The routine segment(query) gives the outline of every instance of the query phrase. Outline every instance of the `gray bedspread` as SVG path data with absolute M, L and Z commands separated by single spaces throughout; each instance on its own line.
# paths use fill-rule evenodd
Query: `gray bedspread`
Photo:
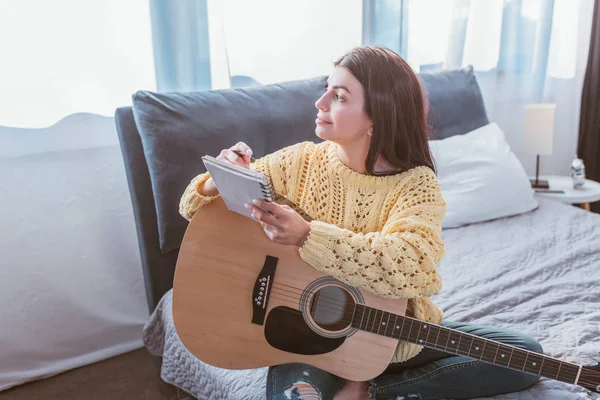
M 446 246 L 446 254 L 439 267 L 444 280 L 443 289 L 434 299 L 444 311 L 446 319 L 490 325 L 516 330 L 538 339 L 547 355 L 579 364 L 600 360 L 600 216 L 577 208 L 541 199 L 539 208 L 526 214 L 444 231 L 443 236 Z M 163 358 L 161 378 L 200 399 L 265 399 L 264 385 L 267 369 L 230 371 L 209 366 L 191 356 L 180 342 L 174 328 L 171 310 L 171 291 L 163 297 L 144 330 L 144 341 L 150 352 Z M 491 397 L 495 399 L 527 400 L 536 399 L 552 400 L 600 399 L 597 395 L 575 386 L 543 378 L 531 388 L 522 392 Z

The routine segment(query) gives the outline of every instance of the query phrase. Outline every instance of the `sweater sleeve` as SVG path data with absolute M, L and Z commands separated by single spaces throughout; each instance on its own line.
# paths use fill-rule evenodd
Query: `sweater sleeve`
M 446 209 L 439 183 L 432 172 L 416 174 L 401 188 L 396 202 L 392 208 L 381 232 L 358 233 L 319 221 L 312 221 L 308 238 L 299 251 L 302 259 L 318 270 L 354 287 L 358 287 L 388 298 L 411 298 L 428 297 L 439 292 L 443 281 L 436 267 L 444 253 L 444 246 L 440 236 L 442 220 Z
M 302 168 L 306 163 L 304 162 L 308 154 L 307 150 L 314 147 L 314 144 L 310 142 L 304 142 L 284 148 L 256 160 L 250 165 L 250 169 L 263 173 L 269 177 L 273 183 L 276 192 L 285 196 L 289 196 L 289 188 L 294 188 L 297 184 L 297 180 L 301 178 Z M 210 176 L 210 173 L 204 173 L 195 177 L 189 184 L 182 195 L 179 206 L 179 213 L 188 220 L 191 220 L 198 210 L 220 196 L 203 196 L 198 191 Z
M 219 195 L 213 196 L 204 196 L 200 194 L 198 190 L 211 175 L 208 173 L 204 173 L 197 176 L 189 183 L 180 200 L 179 207 L 179 213 L 190 222 L 197 210 L 219 197 Z

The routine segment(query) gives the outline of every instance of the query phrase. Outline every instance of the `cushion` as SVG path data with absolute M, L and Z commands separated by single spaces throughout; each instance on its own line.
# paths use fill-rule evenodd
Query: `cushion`
M 522 166 L 510 148 L 500 127 L 495 123 L 491 123 L 468 133 L 441 140 L 430 141 L 430 145 L 442 189 L 442 193 L 447 205 L 447 211 L 443 223 L 443 228 L 453 228 L 465 225 L 524 213 L 537 208 L 537 203 L 527 175 Z
M 178 214 L 178 206 L 181 195 L 193 177 L 206 171 L 200 158 L 206 154 L 216 156 L 223 148 L 227 148 L 242 140 L 253 149 L 255 158 L 270 153 L 283 147 L 307 140 L 320 141 L 314 134 L 316 113 L 315 102 L 323 94 L 326 76 L 306 80 L 230 90 L 184 93 L 155 93 L 147 91 L 139 91 L 133 95 L 133 112 L 142 141 L 150 175 L 157 214 L 161 252 L 165 254 L 180 247 L 188 222 Z
M 432 139 L 442 139 L 472 131 L 489 123 L 480 89 L 471 66 L 465 68 L 431 73 L 424 73 L 419 75 L 430 104 L 428 121 L 432 129 Z
M 205 171 L 200 158 L 206 154 L 217 155 L 221 150 L 241 141 L 248 143 L 257 157 L 273 152 L 285 146 L 306 140 L 321 141 L 314 135 L 316 111 L 314 104 L 323 92 L 326 76 L 304 80 L 271 85 L 216 91 L 185 93 L 159 93 L 140 91 L 133 95 L 133 112 L 142 141 L 150 175 L 157 215 L 161 253 L 165 254 L 179 248 L 188 222 L 178 214 L 178 206 L 181 195 L 192 178 Z M 420 76 L 428 94 L 433 127 L 436 137 L 446 137 L 456 134 L 462 134 L 488 123 L 483 104 L 472 68 L 466 68 L 461 70 L 422 74 Z

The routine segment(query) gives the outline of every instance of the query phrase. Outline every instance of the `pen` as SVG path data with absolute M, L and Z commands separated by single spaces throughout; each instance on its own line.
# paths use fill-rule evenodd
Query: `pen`
M 242 157 L 246 154 L 242 154 L 240 151 L 234 150 L 232 150 L 234 153 L 241 157 Z M 255 158 L 251 157 L 250 156 L 250 161 L 253 162 L 257 161 L 256 160 Z

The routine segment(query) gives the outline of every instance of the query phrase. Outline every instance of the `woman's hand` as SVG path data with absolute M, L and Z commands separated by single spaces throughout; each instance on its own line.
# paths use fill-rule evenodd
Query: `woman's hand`
M 228 149 L 223 149 L 216 158 L 223 161 L 249 169 L 250 167 L 250 162 L 252 151 L 249 146 L 242 142 L 239 142 Z M 219 194 L 212 178 L 208 178 L 198 190 L 199 194 L 206 196 L 215 196 Z
M 268 237 L 273 241 L 280 244 L 289 245 L 294 245 L 300 247 L 305 243 L 310 231 L 310 223 L 305 220 L 298 213 L 288 206 L 256 199 L 252 204 L 245 205 L 251 212 L 253 216 L 262 226 Z
M 227 149 L 222 150 L 216 158 L 230 163 L 236 165 L 249 169 L 251 156 L 253 153 L 249 146 L 242 142 L 238 142 L 237 144 Z

